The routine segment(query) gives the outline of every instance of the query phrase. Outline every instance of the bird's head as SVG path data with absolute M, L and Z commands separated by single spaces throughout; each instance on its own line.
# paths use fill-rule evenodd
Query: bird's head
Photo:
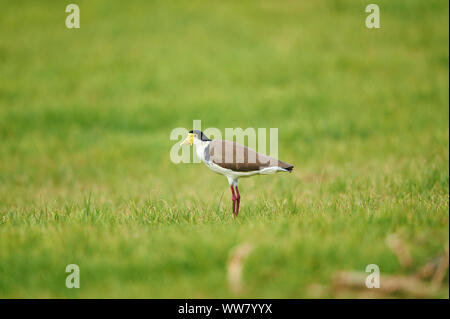
M 192 147 L 192 145 L 197 143 L 201 141 L 205 142 L 206 141 L 211 141 L 202 131 L 198 130 L 190 130 L 187 137 L 180 145 L 185 145 L 183 144 L 189 143 Z
M 202 142 L 211 141 L 202 131 L 196 130 L 191 130 L 193 131 L 189 131 L 188 135 L 186 138 L 180 145 L 183 145 L 187 143 L 192 146 L 192 145 L 197 143 L 201 141 Z

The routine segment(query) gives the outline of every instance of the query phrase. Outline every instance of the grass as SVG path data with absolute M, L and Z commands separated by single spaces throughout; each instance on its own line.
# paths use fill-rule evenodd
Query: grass
M 81 11 L 81 29 L 65 29 L 65 4 L 51 1 L 0 2 L 0 264 L 0 298 L 168 298 L 238 297 L 289 298 L 362 297 L 361 292 L 334 290 L 333 277 L 340 271 L 364 271 L 367 264 L 379 264 L 382 282 L 384 275 L 411 275 L 432 258 L 443 254 L 449 242 L 449 67 L 448 1 L 384 1 L 380 0 L 381 30 L 364 28 L 366 1 L 279 1 L 247 2 L 157 1 L 139 2 L 77 1 Z M 255 177 L 240 181 L 242 199 L 240 217 L 233 219 L 227 179 L 209 171 L 203 164 L 175 164 L 169 161 L 170 133 L 176 127 L 191 128 L 194 119 L 202 120 L 202 127 L 279 128 L 279 158 L 295 165 L 294 173 Z M 242 291 L 236 295 L 227 284 L 227 262 L 232 250 L 246 242 L 255 248 L 245 260 Z M 391 234 L 398 236 L 413 259 L 410 267 L 403 267 L 385 240 Z M 65 288 L 65 266 L 72 263 L 80 265 L 81 289 Z M 430 297 L 448 298 L 448 271 L 442 287 Z M 406 293 L 386 297 L 412 297 Z

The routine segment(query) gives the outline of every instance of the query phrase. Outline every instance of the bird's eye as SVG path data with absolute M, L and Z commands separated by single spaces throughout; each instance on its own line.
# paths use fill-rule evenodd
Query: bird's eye
M 197 138 L 199 136 L 196 134 L 194 134 L 194 137 Z

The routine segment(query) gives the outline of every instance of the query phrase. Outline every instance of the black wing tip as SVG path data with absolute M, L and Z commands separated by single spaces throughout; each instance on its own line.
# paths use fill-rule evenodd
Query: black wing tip
M 290 173 L 292 173 L 293 168 L 295 167 L 291 165 L 291 166 L 284 168 Z

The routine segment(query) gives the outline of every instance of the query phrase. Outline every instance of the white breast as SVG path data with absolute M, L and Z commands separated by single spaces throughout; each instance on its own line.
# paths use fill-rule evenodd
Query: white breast
M 194 149 L 198 158 L 206 164 L 205 153 L 205 149 L 209 146 L 210 142 L 211 141 L 203 141 L 195 140 L 194 143 Z

